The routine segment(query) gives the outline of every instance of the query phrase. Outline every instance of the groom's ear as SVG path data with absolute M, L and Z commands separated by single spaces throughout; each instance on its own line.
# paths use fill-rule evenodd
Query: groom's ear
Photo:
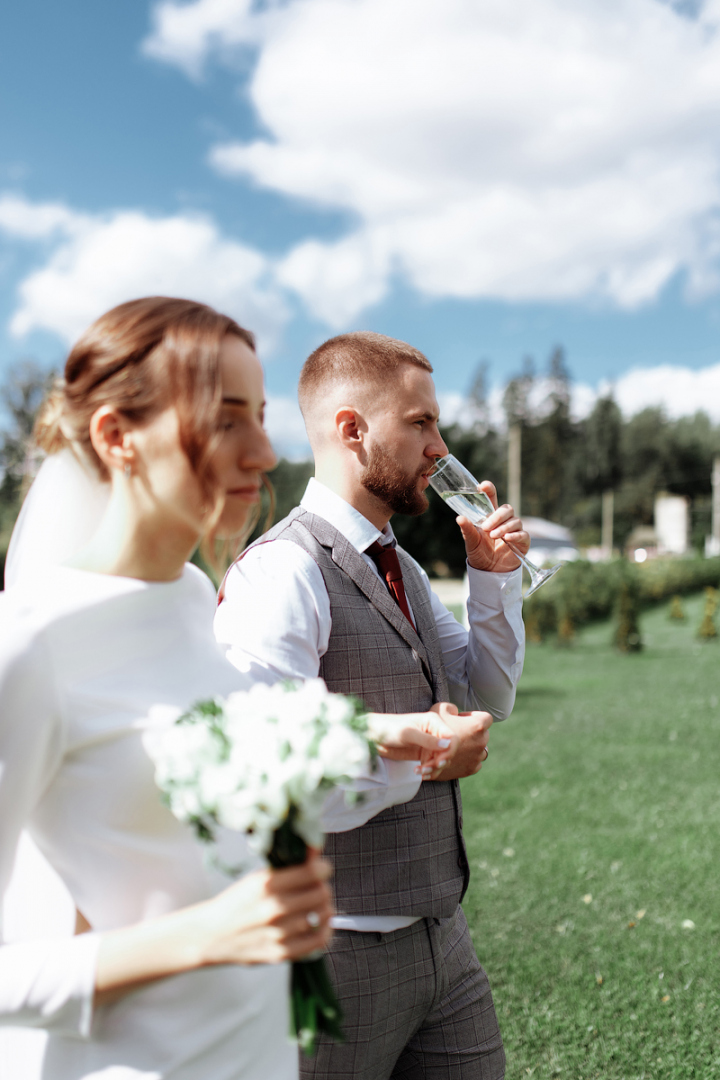
M 124 470 L 125 466 L 132 464 L 134 458 L 129 421 L 117 409 L 109 405 L 103 405 L 95 411 L 90 421 L 89 434 L 94 449 L 103 465 L 111 472 L 116 469 Z
M 341 445 L 357 454 L 361 453 L 368 428 L 367 422 L 357 409 L 348 406 L 344 406 L 337 410 L 334 419 L 337 438 Z

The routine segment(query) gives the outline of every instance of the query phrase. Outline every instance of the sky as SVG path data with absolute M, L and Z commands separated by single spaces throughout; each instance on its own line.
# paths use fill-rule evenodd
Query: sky
M 256 331 L 267 377 L 270 433 L 280 451 L 297 457 L 305 443 L 294 391 L 303 359 L 322 340 L 349 329 L 371 329 L 410 341 L 430 357 L 445 419 L 461 418 L 477 364 L 486 360 L 497 412 L 499 388 L 532 356 L 540 374 L 557 345 L 565 349 L 578 415 L 611 387 L 626 414 L 661 403 L 672 417 L 704 408 L 720 422 L 720 0 L 161 0 L 98 4 L 96 0 L 23 0 L 0 13 L 0 369 L 28 356 L 59 368 L 69 345 L 91 321 L 115 303 L 145 294 L 184 295 L 210 302 Z

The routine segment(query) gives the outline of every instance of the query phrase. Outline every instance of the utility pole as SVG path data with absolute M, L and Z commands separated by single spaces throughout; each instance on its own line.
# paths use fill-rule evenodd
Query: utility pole
M 720 555 L 720 456 L 714 458 L 712 474 L 712 528 L 711 537 L 707 538 L 710 542 L 706 544 L 706 555 Z
M 601 543 L 606 559 L 612 558 L 613 546 L 614 504 L 614 493 L 612 488 L 603 492 L 602 497 L 602 528 Z
M 508 500 L 516 515 L 521 514 L 521 426 L 518 422 L 509 427 L 508 452 Z

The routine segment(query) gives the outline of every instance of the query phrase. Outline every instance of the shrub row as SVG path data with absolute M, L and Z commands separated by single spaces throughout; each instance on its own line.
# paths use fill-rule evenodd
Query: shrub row
M 709 586 L 717 588 L 720 584 L 720 557 L 710 559 L 692 558 L 664 558 L 637 565 L 620 558 L 603 564 L 580 560 L 566 564 L 561 573 L 524 603 L 523 614 L 529 640 L 537 642 L 556 632 L 560 642 L 572 640 L 574 629 L 590 622 L 609 618 L 618 608 L 621 596 L 631 595 L 640 608 L 683 594 L 695 593 Z

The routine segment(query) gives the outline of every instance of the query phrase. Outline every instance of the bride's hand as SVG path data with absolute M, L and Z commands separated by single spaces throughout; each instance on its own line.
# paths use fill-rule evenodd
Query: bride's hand
M 445 767 L 437 769 L 428 779 L 435 780 L 450 780 L 474 775 L 479 771 L 488 755 L 487 747 L 489 731 L 494 719 L 490 713 L 479 711 L 459 712 L 454 705 L 447 703 L 438 703 L 433 707 L 452 730 L 456 740 L 453 760 Z
M 425 713 L 393 714 L 372 714 L 368 717 L 370 733 L 377 743 L 380 756 L 393 760 L 415 760 L 419 762 L 417 771 L 428 777 L 450 761 L 455 751 L 456 738 L 451 728 L 435 710 Z
M 247 875 L 213 898 L 131 926 L 103 933 L 100 937 L 96 966 L 95 1005 L 111 1004 L 129 992 L 157 979 L 215 964 L 265 964 L 297 959 L 324 947 L 331 936 L 329 921 L 334 911 L 328 880 L 332 873 L 330 863 L 320 858 L 317 850 L 310 849 L 305 864 L 287 869 L 257 871 Z
M 306 862 L 298 866 L 277 870 L 261 870 L 249 874 L 206 903 L 209 930 L 202 961 L 207 964 L 223 963 L 262 964 L 296 960 L 326 946 L 331 936 L 329 921 L 334 912 L 331 890 L 327 882 L 332 872 L 331 863 L 319 857 L 318 850 L 310 849 Z

